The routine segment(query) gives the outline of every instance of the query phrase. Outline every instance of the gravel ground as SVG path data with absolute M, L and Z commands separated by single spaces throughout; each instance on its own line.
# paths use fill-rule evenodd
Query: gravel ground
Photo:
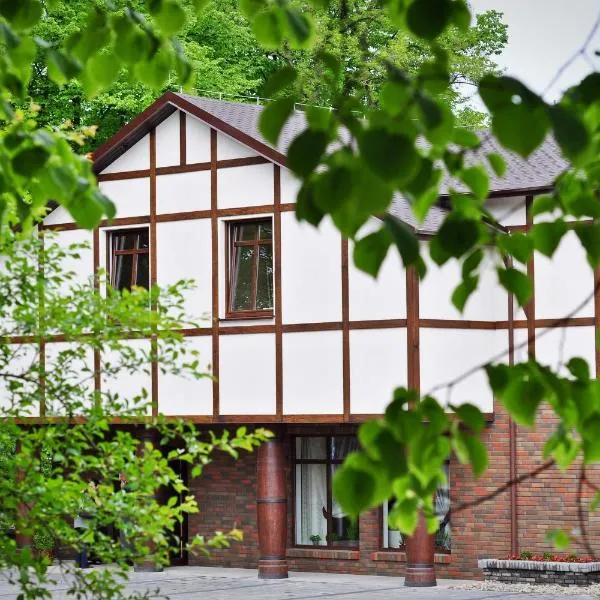
M 491 591 L 520 593 L 541 594 L 575 596 L 588 595 L 594 597 L 600 597 L 600 584 L 592 584 L 589 586 L 563 586 L 552 584 L 522 584 L 516 583 L 512 584 L 499 582 L 487 581 L 474 581 L 466 583 L 462 582 L 456 585 L 449 584 L 447 587 L 451 589 L 463 590 L 486 591 Z

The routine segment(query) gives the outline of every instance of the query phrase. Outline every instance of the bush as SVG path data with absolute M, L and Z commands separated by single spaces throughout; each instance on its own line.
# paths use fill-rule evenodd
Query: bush
M 526 550 L 522 550 L 519 555 L 521 560 L 530 560 L 533 556 L 533 552 Z

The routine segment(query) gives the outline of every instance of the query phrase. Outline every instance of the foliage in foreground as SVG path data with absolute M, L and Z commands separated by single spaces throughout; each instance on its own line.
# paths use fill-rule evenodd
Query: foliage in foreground
M 113 570 L 80 571 L 69 563 L 62 564 L 62 571 L 71 574 L 70 590 L 76 597 L 121 598 L 129 562 L 149 561 L 160 566 L 168 564 L 170 546 L 179 545 L 173 530 L 184 514 L 199 511 L 196 502 L 172 467 L 173 459 L 189 464 L 192 477 L 198 477 L 214 451 L 225 452 L 236 458 L 240 451 L 251 451 L 271 434 L 261 429 L 248 434 L 245 429 L 202 437 L 192 423 L 147 417 L 151 408 L 148 391 L 139 377 L 146 375 L 149 383 L 151 359 L 155 359 L 162 373 L 190 378 L 209 377 L 200 366 L 202 359 L 174 332 L 188 325 L 183 308 L 182 292 L 192 284 L 183 281 L 166 290 L 157 289 L 118 293 L 109 288 L 104 292 L 91 281 L 79 282 L 67 267 L 90 256 L 89 246 L 60 247 L 47 233 L 43 242 L 35 236 L 3 245 L 3 267 L 0 273 L 0 311 L 1 315 L 0 363 L 0 571 L 7 569 L 8 576 L 27 598 L 48 596 L 48 560 L 30 548 L 18 549 L 15 536 L 33 537 L 35 551 L 61 547 L 79 551 L 84 545 L 105 564 L 116 563 Z M 205 539 L 198 536 L 188 541 L 191 553 L 226 546 L 241 537 L 241 531 L 233 530 Z M 25 422 L 22 418 L 40 414 L 40 403 L 50 423 L 39 427 Z M 150 443 L 140 443 L 146 428 L 153 429 L 166 453 Z M 88 529 L 74 529 L 74 518 L 83 512 L 91 516 Z M 158 502 L 167 491 L 183 494 L 183 503 Z M 139 388 L 129 394 L 121 392 L 123 379 L 139 381 Z M 102 374 L 101 392 L 95 387 L 94 354 L 99 362 Z M 109 534 L 111 527 L 122 532 L 125 542 Z M 98 482 L 96 494 L 89 494 L 89 480 Z M 120 474 L 128 481 L 124 491 L 119 485 Z M 147 339 L 156 336 L 158 353 Z M 45 345 L 44 360 L 40 360 L 40 347 Z M 37 267 L 41 256 L 44 269 Z M 109 426 L 117 419 L 122 425 Z

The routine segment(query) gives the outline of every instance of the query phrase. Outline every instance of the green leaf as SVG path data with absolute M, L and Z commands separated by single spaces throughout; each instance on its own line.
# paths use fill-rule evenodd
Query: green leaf
M 490 386 L 495 396 L 501 396 L 508 385 L 510 381 L 510 372 L 508 366 L 503 364 L 495 365 L 488 364 L 485 367 L 486 372 Z
M 159 89 L 164 85 L 168 78 L 172 67 L 172 56 L 169 52 L 166 47 L 162 47 L 159 51 L 154 54 L 150 60 L 141 62 L 136 64 L 135 71 L 138 77 L 141 81 L 154 89 Z
M 500 154 L 496 153 L 487 153 L 487 159 L 495 173 L 499 177 L 503 177 L 506 172 L 507 167 L 504 158 Z
M 550 258 L 553 255 L 562 238 L 567 232 L 567 225 L 562 221 L 556 221 L 554 222 L 546 222 L 535 224 L 532 228 L 530 235 L 534 243 L 535 249 Z
M 38 0 L 0 0 L 0 14 L 17 30 L 28 29 L 34 26 L 41 18 L 43 13 L 42 3 Z
M 448 106 L 441 102 L 437 102 L 425 96 L 418 96 L 418 104 L 422 114 L 422 119 L 425 129 L 425 136 L 432 144 L 441 145 L 446 145 L 452 137 L 453 132 L 454 120 L 453 114 Z
M 355 243 L 353 254 L 354 263 L 358 268 L 374 277 L 376 277 L 392 242 L 392 237 L 387 229 L 382 228 L 377 231 L 366 236 Z
M 583 358 L 579 357 L 572 357 L 568 362 L 566 366 L 573 376 L 579 380 L 586 382 L 590 380 L 590 372 L 588 364 Z
M 470 254 L 464 260 L 461 271 L 462 271 L 462 277 L 466 278 L 474 272 L 477 269 L 481 262 L 484 256 L 483 249 L 477 248 Z
M 512 232 L 510 234 L 502 235 L 497 238 L 497 242 L 498 248 L 502 250 L 509 255 L 513 257 L 520 262 L 524 264 L 528 262 L 532 255 L 534 248 L 533 240 L 526 233 Z
M 533 291 L 533 286 L 526 274 L 512 267 L 507 269 L 497 268 L 499 280 L 503 287 L 510 293 L 514 294 L 520 306 L 523 306 L 531 299 Z
M 407 24 L 411 31 L 417 36 L 427 40 L 432 40 L 442 33 L 449 22 L 453 12 L 453 3 L 449 0 L 414 0 L 407 10 L 406 17 Z
M 266 3 L 265 0 L 239 0 L 239 8 L 242 13 L 246 18 L 251 19 L 261 10 L 265 7 Z
M 467 31 L 471 22 L 471 14 L 468 5 L 462 0 L 455 0 L 452 2 L 450 19 L 460 30 Z
M 461 179 L 469 188 L 477 199 L 483 200 L 487 197 L 489 189 L 489 179 L 485 170 L 481 167 L 474 166 L 464 169 L 460 174 Z
M 474 433 L 479 433 L 485 428 L 485 419 L 483 414 L 479 408 L 474 405 L 469 403 L 466 403 L 461 405 L 454 407 L 454 411 L 463 423 L 469 427 Z
M 388 522 L 390 527 L 400 530 L 403 534 L 409 536 L 413 534 L 417 526 L 419 517 L 418 510 L 418 503 L 416 498 L 407 498 L 396 504 L 388 514 Z
M 340 503 L 346 513 L 351 517 L 357 517 L 360 513 L 371 505 L 376 492 L 376 482 L 375 478 L 363 465 L 366 461 L 366 457 L 359 458 L 359 453 L 353 453 L 346 458 L 345 463 L 339 468 L 336 471 L 333 478 L 333 493 L 335 497 Z
M 307 15 L 298 8 L 290 5 L 285 5 L 282 10 L 284 11 L 288 34 L 290 47 L 294 49 L 299 49 L 306 48 L 310 43 L 312 37 L 313 27 Z
M 561 105 L 554 105 L 549 108 L 549 114 L 554 132 L 554 136 L 565 156 L 572 160 L 581 155 L 588 147 L 590 143 L 590 135 L 583 121 L 571 110 Z
M 479 276 L 466 276 L 463 280 L 455 289 L 451 298 L 453 305 L 462 313 L 469 298 L 476 289 L 479 281 Z
M 266 97 L 271 97 L 283 89 L 288 87 L 297 80 L 297 73 L 296 69 L 289 65 L 285 65 L 271 73 L 262 88 L 262 95 Z
M 547 532 L 545 538 L 547 542 L 552 544 L 557 550 L 562 550 L 568 547 L 570 543 L 570 537 L 566 531 L 558 529 L 554 529 Z
M 452 141 L 456 144 L 462 147 L 469 148 L 476 148 L 480 146 L 481 142 L 479 138 L 476 133 L 468 129 L 462 127 L 458 127 L 454 129 Z
M 419 257 L 419 243 L 415 232 L 405 223 L 390 215 L 386 215 L 383 220 L 385 226 L 391 235 L 394 242 L 398 249 L 405 267 L 409 266 L 415 263 Z
M 78 75 L 81 69 L 81 64 L 69 56 L 62 52 L 54 49 L 48 49 L 47 54 L 48 75 L 57 85 L 63 85 Z
M 261 112 L 259 119 L 259 128 L 261 133 L 265 139 L 275 145 L 277 145 L 280 133 L 287 120 L 294 110 L 294 99 L 291 97 L 284 97 L 268 103 Z
M 387 181 L 393 180 L 399 182 L 408 181 L 416 172 L 419 165 L 419 157 L 412 141 L 406 136 L 390 133 L 383 129 L 369 129 L 362 134 L 359 139 L 359 145 L 361 153 L 368 167 L 383 179 Z
M 519 424 L 528 427 L 533 427 L 535 420 L 536 411 L 544 396 L 544 389 L 541 383 L 536 379 L 530 377 L 529 373 L 521 371 L 511 373 L 509 383 L 501 395 L 500 398 L 511 416 Z
M 319 131 L 306 130 L 295 138 L 288 149 L 288 167 L 295 173 L 301 177 L 305 177 L 311 174 L 321 161 L 321 159 L 326 149 L 328 141 L 327 135 L 323 132 Z
M 160 10 L 155 14 L 153 16 L 159 28 L 165 35 L 170 36 L 175 34 L 182 30 L 186 22 L 186 15 L 184 10 L 179 4 L 173 0 L 162 0 Z
M 33 176 L 44 167 L 49 158 L 50 154 L 47 149 L 39 146 L 35 146 L 21 150 L 12 158 L 12 166 L 15 172 L 21 176 L 29 178 Z
M 352 172 L 347 167 L 333 167 L 323 173 L 319 174 L 315 184 L 315 202 L 320 209 L 327 214 L 336 211 L 345 203 L 349 200 L 352 189 Z
M 120 64 L 112 54 L 104 53 L 102 54 L 97 54 L 90 59 L 86 68 L 86 70 L 98 85 L 100 89 L 108 88 L 118 77 L 120 70 Z
M 474 436 L 465 434 L 460 431 L 460 435 L 462 438 L 462 443 L 464 444 L 472 470 L 474 477 L 477 478 L 483 474 L 487 468 L 488 464 L 488 455 L 486 446 L 479 439 Z
M 324 213 L 317 207 L 315 200 L 315 189 L 313 181 L 309 180 L 306 180 L 299 191 L 296 201 L 296 216 L 299 221 L 306 221 L 315 226 L 319 224 L 324 216 Z
M 451 256 L 457 258 L 461 257 L 470 250 L 477 242 L 479 238 L 479 232 L 478 223 L 474 220 L 462 218 L 458 215 L 451 213 L 444 221 L 438 232 L 434 240 L 437 240 L 443 250 Z
M 396 116 L 405 110 L 408 102 L 412 96 L 412 90 L 405 84 L 394 81 L 388 81 L 382 85 L 379 97 L 382 108 L 392 116 Z
M 540 214 L 547 213 L 552 213 L 556 206 L 556 202 L 553 196 L 549 194 L 545 194 L 543 195 L 535 196 L 531 207 L 530 212 L 532 218 Z
M 271 9 L 265 9 L 254 15 L 251 25 L 252 30 L 258 41 L 267 49 L 277 49 L 280 45 L 283 39 L 282 32 L 277 13 Z
M 579 223 L 575 225 L 575 232 L 586 251 L 588 260 L 593 267 L 597 266 L 600 262 L 600 224 L 596 223 Z

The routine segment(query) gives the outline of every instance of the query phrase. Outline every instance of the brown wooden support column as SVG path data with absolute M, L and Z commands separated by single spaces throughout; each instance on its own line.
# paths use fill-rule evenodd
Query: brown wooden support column
M 413 535 L 406 540 L 406 550 L 407 562 L 405 580 L 405 586 L 437 586 L 434 564 L 434 552 L 435 538 L 427 532 L 426 522 L 422 512 L 419 517 L 418 525 Z M 420 391 L 420 334 L 419 311 L 419 278 L 415 267 L 408 267 L 406 271 L 407 319 L 407 366 L 408 370 L 407 379 L 409 388 Z
M 148 546 L 150 553 L 146 555 L 138 562 L 134 563 L 134 571 L 139 572 L 162 572 L 163 568 L 162 565 L 158 565 L 155 561 L 153 553 L 154 549 L 154 544 L 149 541 Z M 139 441 L 138 453 L 142 456 L 145 451 L 145 446 L 146 442 L 151 442 L 155 449 L 159 446 L 159 440 L 157 432 L 153 429 L 141 428 L 136 432 L 136 436 Z M 156 499 L 159 490 L 155 488 L 154 492 L 154 496 Z M 149 499 L 153 498 L 151 495 Z
M 288 577 L 288 567 L 286 557 L 287 519 L 287 494 L 285 482 L 285 466 L 283 446 L 281 439 L 277 438 L 263 443 L 258 450 L 257 459 L 257 515 L 259 551 L 258 577 L 268 579 L 279 579 Z

